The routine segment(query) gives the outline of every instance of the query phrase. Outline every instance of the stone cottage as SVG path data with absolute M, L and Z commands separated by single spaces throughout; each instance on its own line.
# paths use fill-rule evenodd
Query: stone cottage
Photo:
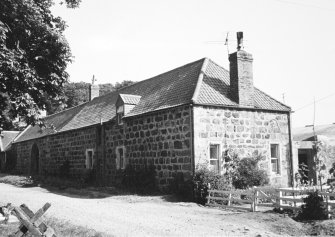
M 254 87 L 252 67 L 253 56 L 242 49 L 229 55 L 230 72 L 218 65 L 207 57 L 102 96 L 97 95 L 97 85 L 92 85 L 91 92 L 92 100 L 82 105 L 45 117 L 46 128 L 42 128 L 29 126 L 16 140 L 17 162 L 16 169 L 25 173 L 38 174 L 58 174 L 60 165 L 69 160 L 71 175 L 76 176 L 94 169 L 99 180 L 106 185 L 112 185 L 117 178 L 117 174 L 129 164 L 137 168 L 150 164 L 155 165 L 158 184 L 163 187 L 169 184 L 178 172 L 191 175 L 198 164 L 206 164 L 218 173 L 223 173 L 223 155 L 227 149 L 232 149 L 242 157 L 246 157 L 256 153 L 264 155 L 265 159 L 261 165 L 267 172 L 273 185 L 282 186 L 292 185 L 292 167 L 290 135 L 290 108 Z

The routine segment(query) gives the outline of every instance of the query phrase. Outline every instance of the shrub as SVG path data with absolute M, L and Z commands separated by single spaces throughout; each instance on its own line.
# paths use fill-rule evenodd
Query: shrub
M 257 156 L 255 157 L 250 157 L 241 159 L 235 171 L 235 175 L 234 175 L 232 180 L 233 186 L 237 189 L 245 189 L 254 186 L 262 186 L 266 184 L 268 184 L 269 180 L 267 174 L 264 170 L 260 169 L 258 163 L 264 158 L 261 156 Z
M 169 186 L 169 191 L 176 195 L 181 201 L 190 201 L 190 202 L 194 201 L 193 191 L 194 187 L 194 183 L 192 179 L 193 178 L 185 178 L 184 173 L 180 172 L 178 172 Z
M 301 210 L 298 215 L 297 218 L 301 220 L 322 220 L 327 219 L 327 213 L 325 208 L 323 204 L 323 197 L 319 195 L 318 191 L 315 191 L 315 192 L 308 193 L 310 194 L 305 198 L 303 198 L 304 203 L 302 206 Z
M 208 191 L 209 185 L 211 189 L 228 190 L 229 190 L 233 189 L 225 177 L 221 175 L 217 174 L 213 171 L 208 169 L 207 165 L 200 165 L 202 166 L 198 166 L 196 170 L 193 178 L 194 188 L 194 201 L 197 203 L 204 205 L 207 201 L 206 198 L 208 195 Z
M 121 173 L 122 178 L 121 182 L 123 186 L 127 189 L 131 191 L 142 193 L 152 192 L 157 190 L 156 180 L 155 178 L 156 174 L 155 167 L 154 165 L 144 166 L 145 167 L 139 169 L 135 169 L 132 165 L 127 165 L 126 169 Z

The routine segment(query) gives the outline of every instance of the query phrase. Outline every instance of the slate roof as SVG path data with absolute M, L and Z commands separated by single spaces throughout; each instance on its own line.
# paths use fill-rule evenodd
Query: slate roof
M 240 106 L 229 98 L 229 72 L 209 59 L 204 58 L 180 67 L 154 77 L 123 88 L 117 91 L 95 98 L 91 101 L 78 106 L 47 117 L 45 118 L 46 124 L 53 125 L 54 130 L 49 128 L 42 130 L 38 127 L 30 127 L 15 141 L 18 142 L 36 138 L 57 132 L 61 132 L 84 127 L 96 124 L 110 120 L 115 117 L 115 104 L 119 95 L 131 95 L 124 99 L 133 101 L 136 98 L 141 98 L 133 109 L 124 117 L 130 117 L 143 114 L 150 112 L 192 103 L 202 105 L 211 105 L 239 107 Z M 290 108 L 255 88 L 255 109 L 290 112 Z
M 5 151 L 6 151 L 6 150 L 10 144 L 14 139 L 20 132 L 18 131 L 2 131 L 2 132 L 0 136 L 0 152 Z
M 296 141 L 314 141 L 314 134 L 312 125 L 307 127 L 302 127 L 294 128 L 293 131 L 293 140 Z M 335 124 L 330 124 L 328 125 L 316 125 L 315 128 L 315 134 L 318 136 L 324 136 L 330 138 L 335 138 Z

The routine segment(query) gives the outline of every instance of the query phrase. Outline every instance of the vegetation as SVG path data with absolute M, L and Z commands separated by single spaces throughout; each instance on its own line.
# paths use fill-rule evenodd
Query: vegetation
M 66 68 L 72 59 L 70 48 L 63 34 L 66 27 L 65 22 L 59 17 L 53 16 L 49 8 L 55 3 L 51 0 L 1 0 L 0 5 L 0 75 L 1 79 L 0 84 L 0 126 L 5 129 L 11 125 L 11 120 L 19 116 L 25 120 L 28 124 L 34 124 L 39 122 L 39 109 L 45 109 L 47 99 L 58 100 L 61 93 L 61 89 L 68 79 Z M 66 0 L 67 7 L 77 7 L 80 1 L 78 0 Z M 41 98 L 46 98 L 46 100 L 41 100 Z
M 244 189 L 255 186 L 263 186 L 267 184 L 268 184 L 269 180 L 266 172 L 263 170 L 259 168 L 259 162 L 264 159 L 264 157 L 257 155 L 259 156 L 244 158 L 240 160 L 239 165 L 236 169 L 234 177 L 232 181 L 233 182 L 233 186 L 238 189 Z
M 39 111 L 46 110 L 50 114 L 79 104 L 88 98 L 82 88 L 77 90 L 82 84 L 76 84 L 68 83 L 69 76 L 66 70 L 68 64 L 72 62 L 72 56 L 69 45 L 64 36 L 64 31 L 66 28 L 66 23 L 59 17 L 55 17 L 50 10 L 52 6 L 56 2 L 65 3 L 67 7 L 74 8 L 79 6 L 80 0 L 67 0 L 63 1 L 45 0 L 1 0 L 0 5 L 0 93 L 0 127 L 8 130 L 13 128 L 12 120 L 19 118 L 27 124 L 38 124 L 42 126 L 41 115 Z M 128 85 L 130 81 L 125 81 L 112 86 L 116 89 Z
M 197 203 L 204 205 L 207 201 L 206 198 L 208 195 L 208 189 L 230 190 L 233 188 L 232 187 L 227 177 L 216 173 L 208 168 L 207 164 L 202 164 L 204 165 L 199 165 L 196 169 L 193 179 L 194 189 L 194 201 Z
M 70 237 L 80 236 L 83 237 L 104 237 L 111 236 L 106 234 L 105 234 L 86 227 L 74 225 L 67 221 L 60 220 L 56 218 L 46 216 L 48 217 L 44 218 L 46 224 L 54 229 L 57 236 Z M 10 234 L 14 234 L 18 229 L 18 223 L 9 223 L 5 225 L 0 225 L 0 232 L 2 236 L 10 236 Z M 24 236 L 28 237 L 32 237 L 31 233 Z
M 324 141 L 315 141 L 314 144 L 313 148 L 315 153 L 315 170 L 317 174 L 317 178 L 321 187 L 321 191 L 322 190 L 322 186 L 324 182 L 324 179 L 326 176 L 327 171 L 326 162 L 329 157 L 329 152 L 330 154 L 329 147 Z
M 323 196 L 319 195 L 318 191 L 314 191 L 316 192 L 312 192 L 305 198 L 303 198 L 304 202 L 302 206 L 301 211 L 298 216 L 297 219 L 302 220 L 322 220 L 327 219 L 327 213 L 325 208 L 323 204 Z
M 297 186 L 304 185 L 308 185 L 309 181 L 308 178 L 308 174 L 309 170 L 307 165 L 303 163 L 302 163 L 300 164 L 299 165 L 298 171 L 295 175 L 295 179 L 297 183 Z
M 244 189 L 255 186 L 262 186 L 267 184 L 269 180 L 265 171 L 259 168 L 259 162 L 265 158 L 259 155 L 240 159 L 236 153 L 231 151 L 226 153 L 225 160 L 225 173 L 222 175 L 208 168 L 208 164 L 199 164 L 196 168 L 193 178 L 184 179 L 183 173 L 177 173 L 177 174 L 174 180 L 170 185 L 170 190 L 178 196 L 184 201 L 194 201 L 200 204 L 205 204 L 208 193 L 208 189 L 227 190 L 240 189 Z
M 51 114 L 62 111 L 62 110 L 74 107 L 81 104 L 89 101 L 89 87 L 90 83 L 80 82 L 71 82 L 65 84 L 61 92 L 61 102 L 54 100 L 50 100 L 46 101 L 46 108 L 47 114 Z M 113 84 L 109 83 L 103 84 L 99 84 L 100 88 L 99 92 L 100 96 L 104 95 L 110 92 L 115 91 L 124 87 L 130 85 L 134 84 L 135 82 L 127 80 Z

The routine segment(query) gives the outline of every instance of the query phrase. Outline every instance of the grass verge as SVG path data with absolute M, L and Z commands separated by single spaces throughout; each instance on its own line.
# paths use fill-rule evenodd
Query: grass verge
M 58 236 L 65 237 L 78 237 L 76 236 L 85 237 L 109 237 L 112 235 L 108 235 L 104 233 L 95 231 L 96 230 L 86 228 L 86 227 L 74 225 L 66 221 L 63 221 L 53 217 L 47 217 L 47 215 L 44 219 L 44 222 L 55 230 L 55 234 Z M 0 230 L 1 236 L 10 236 L 8 235 L 13 234 L 18 230 L 19 224 L 19 222 L 14 223 L 0 224 Z M 33 237 L 32 235 L 28 234 L 27 233 L 26 237 Z

